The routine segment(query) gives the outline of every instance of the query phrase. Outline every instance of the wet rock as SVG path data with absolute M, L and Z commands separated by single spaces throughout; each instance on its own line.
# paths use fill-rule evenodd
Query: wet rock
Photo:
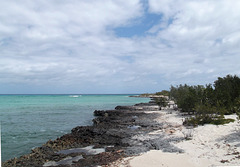
M 4 162 L 2 166 L 7 167 L 22 166 L 26 167 L 35 166 L 42 166 L 45 164 L 49 166 L 90 166 L 105 165 L 125 156 L 136 155 L 150 150 L 151 149 L 160 149 L 164 151 L 175 152 L 180 152 L 181 150 L 174 147 L 170 144 L 173 141 L 164 139 L 164 135 L 148 135 L 148 133 L 155 130 L 159 130 L 163 128 L 163 123 L 155 122 L 155 118 L 159 117 L 161 113 L 154 113 L 148 114 L 143 111 L 150 110 L 159 110 L 155 103 L 143 103 L 132 106 L 117 106 L 115 110 L 95 110 L 93 114 L 97 117 L 93 121 L 93 126 L 79 126 L 72 129 L 70 133 L 62 136 L 53 141 L 51 139 L 40 147 L 33 149 L 31 153 L 27 155 Z M 94 155 L 88 153 L 82 149 L 89 146 L 95 146 L 92 148 L 105 148 L 105 152 L 100 152 Z M 78 149 L 79 152 L 69 151 L 69 152 L 63 150 Z M 175 140 L 181 140 L 180 138 Z M 78 157 L 82 156 L 82 158 Z

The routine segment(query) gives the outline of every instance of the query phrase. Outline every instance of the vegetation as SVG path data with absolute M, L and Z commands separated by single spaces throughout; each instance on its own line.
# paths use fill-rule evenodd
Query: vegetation
M 176 87 L 171 86 L 169 94 L 170 99 L 176 100 L 175 101 L 182 112 L 185 112 L 192 115 L 192 117 L 185 120 L 184 124 L 189 125 L 193 125 L 195 126 L 200 124 L 202 125 L 206 123 L 217 124 L 222 124 L 230 122 L 234 120 L 228 119 L 224 119 L 223 115 L 228 114 L 236 113 L 240 117 L 240 78 L 237 76 L 228 75 L 222 78 L 220 77 L 215 81 L 213 85 L 209 84 L 205 86 L 201 85 L 194 86 L 184 85 L 180 85 Z
M 155 95 L 162 96 L 160 95 L 165 96 L 169 96 L 170 94 L 170 92 L 166 90 L 162 90 L 161 92 L 151 93 L 146 93 L 139 95 L 142 96 L 151 96 Z
M 167 99 L 163 97 L 159 97 L 161 98 L 154 98 L 154 99 L 156 103 L 157 104 L 161 107 L 166 107 L 167 105 Z
M 160 92 L 155 93 L 155 95 L 159 95 L 168 96 L 170 95 L 170 92 L 166 90 L 163 90 Z
M 197 115 L 195 116 L 190 118 L 186 118 L 184 122 L 183 123 L 184 125 L 193 126 L 208 124 L 211 124 L 220 125 L 236 121 L 233 119 L 225 119 L 221 114 L 220 116 L 214 115 L 216 116 L 210 115 Z
M 145 97 L 150 96 L 154 94 L 149 93 L 145 93 L 140 95 L 141 96 L 147 96 Z
M 169 97 L 170 93 L 170 92 L 166 90 L 162 90 L 161 92 L 157 92 L 152 94 L 147 93 L 139 95 L 145 97 L 157 96 L 156 95 L 158 96 L 153 99 L 156 103 L 157 104 L 161 107 L 166 107 L 167 105 L 167 98 Z

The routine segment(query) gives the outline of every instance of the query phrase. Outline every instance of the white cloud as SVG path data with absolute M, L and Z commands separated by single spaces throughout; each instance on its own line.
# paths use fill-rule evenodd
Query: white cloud
M 162 1 L 156 0 L 149 0 L 149 8 L 150 12 L 157 13 L 165 14 L 163 15 L 166 17 L 171 17 L 177 13 L 178 12 L 178 8 L 181 3 L 177 0 L 178 1 L 174 0 L 160 0 Z
M 67 1 L 46 1 L 48 0 L 40 1 L 41 0 L 33 1 L 28 0 L 16 1 L 10 1 L 5 2 L 1 2 L 1 22 L 14 30 L 12 32 L 18 33 L 21 32 L 20 36 L 21 35 L 25 36 L 26 35 L 30 38 L 50 38 L 59 37 L 63 35 L 69 36 L 70 35 L 75 35 L 79 36 L 84 35 L 88 33 L 92 34 L 103 33 L 107 26 L 116 27 L 116 26 L 128 24 L 131 19 L 141 15 L 141 5 L 138 0 L 128 1 L 124 2 L 124 4 L 121 0 L 113 1 L 109 0 L 99 1 L 79 1 L 75 0 Z
M 159 29 L 158 34 L 158 39 L 163 40 L 171 45 L 171 50 L 182 51 L 184 52 L 179 54 L 167 54 L 176 60 L 175 63 L 179 62 L 183 66 L 176 68 L 175 74 L 182 70 L 183 72 L 180 76 L 184 77 L 184 74 L 188 74 L 190 79 L 194 75 L 190 72 L 197 67 L 204 75 L 209 76 L 209 71 L 211 71 L 213 76 L 217 75 L 225 75 L 228 73 L 234 74 L 239 73 L 235 67 L 238 67 L 236 60 L 239 60 L 240 51 L 237 46 L 240 40 L 239 33 L 240 22 L 236 21 L 240 19 L 240 2 L 232 0 L 209 1 L 205 0 L 201 1 L 190 0 L 182 1 L 163 1 L 149 0 L 149 11 L 155 13 L 160 13 L 169 19 L 173 20 L 171 24 L 163 30 Z M 199 62 L 197 66 L 192 63 L 194 59 L 202 58 L 208 61 Z M 227 58 L 224 62 L 222 58 Z M 190 54 L 190 58 L 186 56 Z M 202 76 L 196 74 L 200 78 Z M 213 71 L 212 68 L 217 69 Z
M 0 79 L 0 84 L 20 83 L 24 85 L 38 84 L 44 87 L 48 85 L 58 85 L 60 93 L 64 92 L 64 88 L 71 85 L 72 90 L 78 88 L 79 92 L 83 91 L 87 93 L 92 89 L 98 93 L 104 93 L 104 84 L 109 93 L 120 93 L 124 90 L 141 91 L 157 91 L 168 88 L 170 84 L 190 83 L 195 84 L 203 84 L 213 81 L 216 77 L 228 74 L 240 74 L 239 67 L 240 51 L 239 47 L 240 37 L 240 21 L 240 2 L 233 0 L 206 1 L 188 0 L 183 1 L 177 0 L 149 0 L 148 11 L 153 14 L 160 14 L 164 16 L 159 20 L 148 30 L 149 34 L 144 36 L 137 34 L 133 37 L 120 37 L 114 34 L 114 28 L 127 26 L 128 27 L 135 23 L 135 20 L 146 16 L 143 1 L 137 0 L 126 1 L 118 0 L 90 1 L 72 0 L 68 1 L 28 0 L 13 1 L 13 0 L 0 2 Z

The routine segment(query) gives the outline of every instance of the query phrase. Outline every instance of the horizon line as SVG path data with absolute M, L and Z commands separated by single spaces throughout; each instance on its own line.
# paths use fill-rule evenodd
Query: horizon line
M 89 93 L 91 94 L 83 93 L 49 93 L 51 94 L 47 93 L 41 93 L 43 94 L 39 93 L 35 93 L 37 94 L 31 93 L 18 93 L 14 94 L 10 93 L 11 94 L 4 94 L 6 93 L 2 94 L 0 92 L 0 95 L 134 95 L 145 94 L 143 93 L 105 93 L 107 94 L 103 93 L 102 94 L 100 93 Z

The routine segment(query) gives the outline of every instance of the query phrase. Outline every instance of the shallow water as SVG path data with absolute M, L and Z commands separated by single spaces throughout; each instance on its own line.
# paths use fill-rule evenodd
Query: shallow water
M 93 114 L 93 110 L 100 110 L 113 109 L 118 105 L 131 105 L 142 102 L 148 102 L 149 98 L 136 98 L 128 97 L 128 95 L 0 95 L 0 116 L 2 139 L 2 161 L 28 153 L 30 153 L 32 148 L 40 146 L 48 140 L 51 139 L 53 140 L 62 135 L 70 132 L 72 128 L 81 125 L 88 125 L 92 124 Z

